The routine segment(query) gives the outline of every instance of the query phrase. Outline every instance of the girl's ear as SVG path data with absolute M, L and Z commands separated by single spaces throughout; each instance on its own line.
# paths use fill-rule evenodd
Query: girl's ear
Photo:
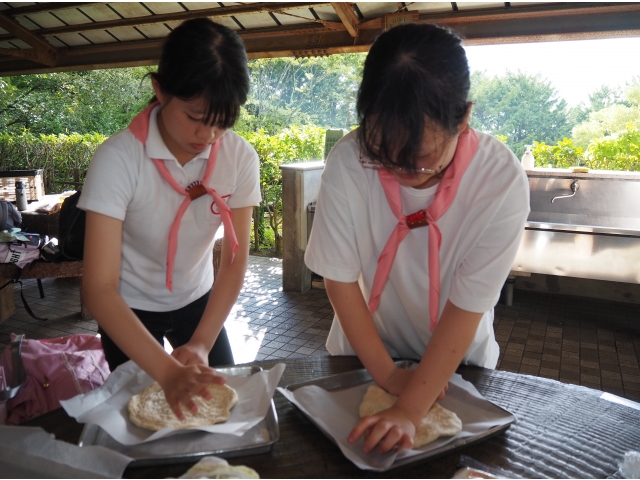
M 167 96 L 164 94 L 162 89 L 159 83 L 156 78 L 152 77 L 151 80 L 152 86 L 156 97 L 161 106 L 164 106 L 167 99 Z
M 465 131 L 468 126 L 469 119 L 472 111 L 473 104 L 472 102 L 468 102 L 467 106 L 467 110 L 465 116 L 464 116 L 462 121 L 459 125 L 458 129 L 458 133 L 460 134 Z

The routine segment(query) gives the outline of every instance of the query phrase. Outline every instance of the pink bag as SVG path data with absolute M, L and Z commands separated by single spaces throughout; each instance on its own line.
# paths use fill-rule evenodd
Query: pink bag
M 79 394 L 86 393 L 102 385 L 110 373 L 103 351 L 100 338 L 89 334 L 78 334 L 50 339 L 39 340 L 27 339 L 22 335 L 11 334 L 12 342 L 5 350 L 0 360 L 0 371 L 4 369 L 4 376 L 7 387 L 0 390 L 0 403 L 6 398 L 7 424 L 18 424 L 60 407 L 60 401 L 69 399 Z
M 37 236 L 36 243 L 22 241 L 18 240 L 11 242 L 0 242 L 0 262 L 5 263 L 12 263 L 21 268 L 40 258 L 39 236 Z

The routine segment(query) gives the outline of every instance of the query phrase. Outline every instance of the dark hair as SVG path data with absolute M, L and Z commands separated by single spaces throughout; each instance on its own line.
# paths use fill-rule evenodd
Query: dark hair
M 425 128 L 431 122 L 441 127 L 446 134 L 455 135 L 467 112 L 470 84 L 468 64 L 460 37 L 449 30 L 432 24 L 419 24 L 411 23 L 397 26 L 381 34 L 372 45 L 364 64 L 363 79 L 358 93 L 357 110 L 360 123 L 358 138 L 364 153 L 372 159 L 410 169 L 415 168 L 415 158 L 421 145 Z
M 162 90 L 167 94 L 186 101 L 203 97 L 207 102 L 207 108 L 203 119 L 205 123 L 223 128 L 230 128 L 239 117 L 241 107 L 246 101 L 249 90 L 249 76 L 246 53 L 242 39 L 232 30 L 203 17 L 185 21 L 169 34 L 163 46 L 157 72 L 150 74 L 159 84 Z

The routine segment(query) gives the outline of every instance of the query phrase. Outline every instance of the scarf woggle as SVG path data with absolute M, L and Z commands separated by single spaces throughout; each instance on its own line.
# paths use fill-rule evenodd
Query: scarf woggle
M 219 194 L 214 190 L 206 186 L 215 166 L 217 155 L 222 139 L 218 139 L 211 147 L 206 169 L 202 180 L 189 185 L 186 189 L 179 185 L 168 170 L 164 161 L 157 159 L 152 159 L 160 174 L 175 191 L 185 197 L 170 228 L 167 258 L 166 283 L 167 290 L 172 291 L 172 280 L 178 241 L 178 233 L 181 220 L 190 203 L 201 196 L 208 194 L 213 198 L 211 209 L 212 213 L 221 215 L 224 228 L 232 247 L 232 263 L 238 248 L 238 243 L 232 223 L 232 213 L 230 208 Z M 141 143 L 145 146 L 148 135 L 151 111 L 159 104 L 157 102 L 148 106 L 134 118 L 128 128 Z M 214 205 L 218 207 L 218 213 L 213 209 Z
M 437 224 L 438 219 L 444 214 L 453 202 L 462 178 L 478 147 L 478 138 L 474 130 L 468 128 L 459 136 L 454 158 L 446 169 L 443 177 L 440 182 L 433 201 L 428 208 L 406 216 L 402 215 L 402 208 L 400 184 L 387 169 L 378 169 L 378 175 L 391 209 L 398 221 L 397 225 L 391 234 L 379 258 L 368 305 L 371 315 L 377 310 L 382 292 L 389 276 L 399 245 L 411 229 L 427 225 L 429 230 L 428 255 L 429 279 L 429 301 L 430 331 L 434 329 L 437 323 L 439 314 L 440 286 L 440 263 L 439 252 L 442 239 L 440 230 Z

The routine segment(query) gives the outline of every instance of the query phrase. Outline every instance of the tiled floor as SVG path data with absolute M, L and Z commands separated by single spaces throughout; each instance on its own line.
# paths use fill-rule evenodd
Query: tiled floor
M 498 369 L 551 378 L 604 390 L 640 402 L 640 305 L 596 300 L 584 297 L 554 295 L 516 290 L 512 306 L 497 305 L 494 325 L 501 352 Z M 327 354 L 324 343 L 334 315 L 324 290 L 314 289 L 304 294 L 284 293 L 281 286 L 281 260 L 251 256 L 243 290 L 226 324 L 236 362 L 241 363 L 264 359 L 278 359 Z M 46 299 L 40 299 L 35 281 L 24 281 L 24 294 L 36 315 L 48 317 L 46 323 L 32 319 L 22 306 L 18 285 L 15 294 L 17 313 L 0 324 L 0 350 L 8 344 L 10 332 L 24 333 L 31 338 L 43 338 L 79 333 L 94 333 L 97 329 L 95 322 L 80 319 L 78 286 L 75 280 L 43 280 Z
M 494 326 L 501 351 L 498 369 L 550 378 L 603 390 L 640 402 L 640 305 L 599 300 L 584 297 L 556 295 L 515 290 L 513 306 L 497 305 Z

